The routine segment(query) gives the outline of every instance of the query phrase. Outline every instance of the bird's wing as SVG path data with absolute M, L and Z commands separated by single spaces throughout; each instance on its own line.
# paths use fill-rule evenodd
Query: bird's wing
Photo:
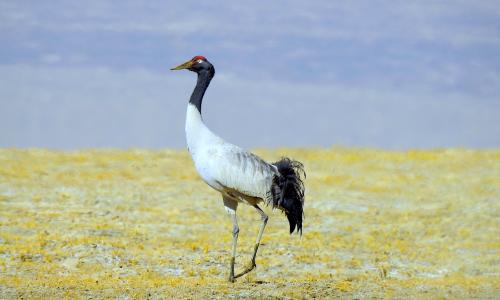
M 220 184 L 227 188 L 238 192 L 247 196 L 266 199 L 270 191 L 274 176 L 279 173 L 276 167 L 266 162 L 259 157 L 236 146 L 231 144 L 225 144 L 218 152 L 217 158 L 213 160 L 214 164 L 214 177 Z

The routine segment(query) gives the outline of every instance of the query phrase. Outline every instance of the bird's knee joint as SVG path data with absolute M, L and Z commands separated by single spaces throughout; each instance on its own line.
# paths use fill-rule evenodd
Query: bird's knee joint
M 239 231 L 239 227 L 238 226 L 234 226 L 233 229 L 232 234 L 233 232 L 233 236 L 236 235 L 238 235 Z
M 265 216 L 262 216 L 262 220 L 264 224 L 265 222 L 265 225 L 268 221 L 269 217 L 267 215 L 263 215 Z

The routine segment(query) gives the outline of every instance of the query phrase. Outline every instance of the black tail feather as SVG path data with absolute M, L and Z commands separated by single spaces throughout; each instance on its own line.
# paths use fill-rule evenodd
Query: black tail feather
M 272 164 L 278 168 L 280 175 L 275 178 L 274 182 L 273 197 L 273 207 L 278 207 L 284 210 L 290 225 L 290 233 L 293 233 L 295 229 L 302 234 L 303 210 L 305 189 L 302 177 L 306 177 L 305 171 L 302 163 L 286 158 L 282 158 L 282 159 Z

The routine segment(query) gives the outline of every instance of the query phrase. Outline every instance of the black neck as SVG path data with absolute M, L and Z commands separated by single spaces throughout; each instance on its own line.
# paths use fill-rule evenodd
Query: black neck
M 213 77 L 213 73 L 207 70 L 203 70 L 203 71 L 198 72 L 198 75 L 197 84 L 191 96 L 189 103 L 193 104 L 196 107 L 200 114 L 201 114 L 201 107 L 204 94 L 209 85 L 211 80 Z

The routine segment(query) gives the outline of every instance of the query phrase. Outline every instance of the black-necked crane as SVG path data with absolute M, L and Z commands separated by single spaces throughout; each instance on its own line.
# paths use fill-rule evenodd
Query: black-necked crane
M 263 203 L 283 211 L 287 217 L 290 227 L 290 235 L 295 229 L 302 234 L 302 227 L 304 196 L 304 187 L 301 175 L 305 176 L 303 165 L 299 162 L 285 157 L 274 163 L 269 163 L 255 155 L 225 141 L 210 130 L 203 122 L 201 112 L 203 96 L 215 74 L 215 70 L 212 64 L 203 56 L 195 56 L 190 60 L 170 70 L 186 69 L 198 73 L 197 83 L 188 103 L 185 128 L 186 132 L 187 145 L 197 171 L 207 184 L 222 194 L 222 199 L 226 210 L 232 219 L 233 225 L 232 235 L 233 235 L 229 277 L 229 281 L 233 282 L 237 278 L 253 270 L 256 266 L 256 256 L 268 217 L 258 205 Z M 235 276 L 234 271 L 236 248 L 239 230 L 236 213 L 239 203 L 245 203 L 255 208 L 261 217 L 261 223 L 250 264 L 246 269 Z

